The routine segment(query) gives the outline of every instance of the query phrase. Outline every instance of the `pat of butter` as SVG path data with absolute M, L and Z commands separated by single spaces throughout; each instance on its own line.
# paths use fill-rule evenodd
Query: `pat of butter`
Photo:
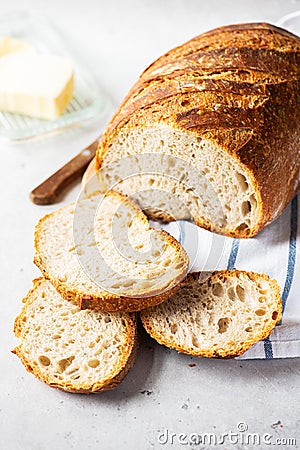
M 27 51 L 31 51 L 33 52 L 34 50 L 27 42 L 7 36 L 0 38 L 0 57 L 13 52 Z
M 0 110 L 9 112 L 22 114 L 43 119 L 54 119 L 64 113 L 73 94 L 74 86 L 74 79 L 72 66 L 70 62 L 60 57 L 49 55 L 37 54 L 29 52 L 14 52 L 1 57 L 0 60 Z

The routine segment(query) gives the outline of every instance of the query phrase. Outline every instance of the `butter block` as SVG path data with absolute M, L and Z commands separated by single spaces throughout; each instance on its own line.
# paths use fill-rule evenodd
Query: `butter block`
M 31 51 L 34 52 L 34 51 L 33 47 L 26 42 L 22 40 L 14 38 L 7 36 L 5 36 L 0 38 L 0 57 L 13 52 L 27 51 Z
M 64 113 L 73 94 L 74 86 L 74 80 L 73 69 L 71 63 L 63 58 L 51 55 L 37 54 L 26 52 L 14 52 L 1 57 L 0 60 L 0 110 L 15 113 L 17 113 L 48 120 L 55 119 Z

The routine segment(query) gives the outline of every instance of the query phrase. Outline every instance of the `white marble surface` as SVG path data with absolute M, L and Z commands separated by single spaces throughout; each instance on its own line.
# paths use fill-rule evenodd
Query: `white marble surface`
M 25 144 L 11 145 L 0 140 L 1 182 L 2 203 L 1 212 L 1 254 L 0 351 L 0 448 L 4 450 L 131 449 L 187 448 L 175 439 L 173 444 L 161 445 L 158 440 L 159 432 L 166 428 L 175 433 L 222 433 L 236 430 L 239 422 L 248 423 L 249 432 L 268 433 L 275 438 L 297 437 L 299 447 L 283 445 L 274 448 L 300 448 L 299 360 L 239 361 L 201 360 L 178 354 L 158 346 L 149 338 L 143 334 L 141 350 L 135 366 L 126 379 L 116 390 L 96 396 L 87 396 L 67 394 L 48 388 L 26 372 L 18 360 L 10 351 L 16 343 L 12 331 L 14 318 L 21 306 L 21 299 L 30 287 L 32 278 L 38 276 L 38 271 L 33 265 L 33 231 L 36 220 L 54 207 L 39 207 L 31 204 L 28 197 L 30 189 L 95 138 L 98 131 L 97 126 L 88 126 L 59 136 Z M 103 86 L 110 92 L 116 103 L 120 101 L 141 70 L 164 51 L 209 28 L 232 22 L 265 20 L 274 22 L 282 15 L 300 8 L 300 1 L 243 0 L 201 1 L 194 0 L 132 1 L 53 0 L 46 2 L 35 0 L 2 0 L 0 11 L 34 8 L 53 18 L 82 53 Z M 218 446 L 199 445 L 194 448 L 253 448 L 239 442 L 239 444 Z M 67 202 L 76 198 L 77 188 L 73 188 L 61 202 Z M 262 444 L 258 448 L 271 448 Z

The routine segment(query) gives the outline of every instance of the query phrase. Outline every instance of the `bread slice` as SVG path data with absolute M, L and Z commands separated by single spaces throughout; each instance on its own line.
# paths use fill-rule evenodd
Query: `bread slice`
M 96 168 L 99 172 L 99 185 L 105 189 L 111 187 L 136 199 L 150 218 L 168 220 L 193 218 L 196 224 L 212 231 L 234 237 L 252 237 L 279 215 L 300 188 L 299 168 L 300 112 L 300 38 L 286 31 L 267 23 L 249 23 L 222 27 L 203 34 L 168 52 L 148 67 L 142 74 L 116 112 L 99 143 Z
M 64 300 L 47 280 L 42 278 L 34 280 L 34 286 L 23 300 L 25 304 L 20 314 L 15 321 L 15 334 L 20 340 L 20 344 L 13 350 L 27 370 L 49 386 L 76 393 L 90 393 L 103 391 L 114 388 L 120 383 L 134 363 L 138 348 L 136 318 L 134 314 L 124 313 L 106 313 L 88 310 L 81 311 L 76 303 Z
M 80 198 L 78 202 L 61 208 L 41 219 L 36 227 L 35 238 L 36 255 L 34 260 L 36 264 L 64 298 L 78 301 L 82 309 L 91 308 L 106 311 L 136 311 L 162 302 L 179 288 L 179 282 L 186 276 L 189 260 L 185 250 L 174 238 L 164 231 L 152 230 L 145 215 L 133 202 L 123 195 L 112 191 L 104 196 L 96 193 L 87 197 Z
M 256 342 L 267 337 L 281 317 L 282 306 L 279 287 L 276 281 L 270 279 L 267 275 L 235 270 L 230 271 L 226 270 L 212 274 L 205 282 L 200 282 L 201 273 L 191 273 L 183 283 L 180 291 L 163 304 L 141 312 L 141 318 L 144 326 L 148 333 L 161 344 L 187 354 L 205 357 L 216 357 L 229 358 L 241 355 Z

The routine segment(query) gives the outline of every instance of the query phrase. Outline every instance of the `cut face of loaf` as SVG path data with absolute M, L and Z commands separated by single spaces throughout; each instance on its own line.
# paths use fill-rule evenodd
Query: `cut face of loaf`
M 109 152 L 106 156 L 105 163 L 97 175 L 100 185 L 104 191 L 113 188 L 129 196 L 136 201 L 150 218 L 164 221 L 186 219 L 194 219 L 197 224 L 220 233 L 232 234 L 229 229 L 234 230 L 234 235 L 240 234 L 247 235 L 259 221 L 262 213 L 260 195 L 257 191 L 255 181 L 249 172 L 239 164 L 237 160 L 230 156 L 215 144 L 207 140 L 197 138 L 194 133 L 184 132 L 161 126 L 156 128 L 136 129 L 119 133 L 112 141 Z M 136 154 L 130 155 L 133 148 Z
M 53 387 L 72 392 L 87 393 L 99 392 L 114 388 L 120 383 L 134 363 L 138 347 L 135 315 L 127 313 L 106 313 L 88 310 L 83 311 L 79 309 L 76 303 L 66 301 L 59 295 L 50 282 L 41 278 L 35 281 L 32 289 L 24 300 L 25 304 L 21 313 L 15 320 L 15 334 L 20 339 L 20 343 L 14 351 L 26 368 L 42 381 Z
M 64 207 L 42 218 L 36 227 L 35 240 L 36 253 L 35 258 L 36 264 L 64 298 L 78 301 L 82 308 L 93 308 L 105 311 L 136 311 L 163 301 L 179 288 L 178 283 L 185 277 L 188 267 L 188 257 L 182 246 L 168 233 L 150 229 L 147 218 L 137 206 L 126 197 L 115 192 L 110 192 L 105 196 L 97 194 L 82 198 L 75 204 Z
M 300 187 L 300 39 L 282 29 L 263 23 L 255 23 L 222 27 L 199 36 L 169 52 L 153 63 L 140 77 L 120 106 L 100 141 L 96 159 L 100 188 L 104 191 L 112 188 L 133 197 L 151 218 L 166 220 L 191 218 L 200 226 L 219 233 L 235 237 L 252 237 L 279 215 Z
M 259 274 L 234 270 L 216 272 L 205 281 L 200 283 L 200 273 L 191 273 L 182 284 L 181 289 L 167 301 L 161 305 L 147 309 L 141 312 L 141 318 L 146 331 L 161 344 L 187 354 L 203 357 L 222 357 L 227 358 L 241 355 L 256 342 L 267 337 L 280 319 L 282 309 L 279 286 L 276 281 L 263 274 Z

